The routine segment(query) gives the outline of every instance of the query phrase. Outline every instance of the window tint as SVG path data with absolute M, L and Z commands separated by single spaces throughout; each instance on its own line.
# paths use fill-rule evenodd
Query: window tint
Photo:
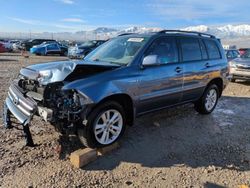
M 178 55 L 176 42 L 174 38 L 157 38 L 149 48 L 146 53 L 145 56 L 150 55 L 157 55 L 159 60 L 161 64 L 171 63 L 178 62 Z
M 226 55 L 228 59 L 229 58 L 233 58 L 233 54 L 232 51 L 227 51 Z
M 219 50 L 219 48 L 218 48 L 216 43 L 214 42 L 216 41 L 208 40 L 204 40 L 208 51 L 209 58 L 212 59 L 220 59 L 221 57 Z
M 194 38 L 181 38 L 180 41 L 183 58 L 183 61 L 192 61 L 201 60 L 202 58 L 201 50 L 200 47 L 199 40 Z
M 202 54 L 202 59 L 206 60 L 207 58 L 208 60 L 208 56 L 205 45 L 203 41 L 200 41 L 200 46 Z
M 237 58 L 239 56 L 239 52 L 235 50 L 234 49 L 233 54 L 234 58 Z
M 58 44 L 51 44 L 47 46 L 47 50 L 58 50 L 59 49 L 57 45 Z

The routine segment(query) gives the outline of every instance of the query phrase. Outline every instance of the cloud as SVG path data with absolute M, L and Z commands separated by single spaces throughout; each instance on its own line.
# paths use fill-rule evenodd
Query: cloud
M 54 26 L 57 28 L 68 30 L 74 31 L 78 31 L 83 29 L 83 26 L 81 25 L 70 25 L 72 26 L 61 24 L 55 24 Z
M 74 4 L 75 3 L 74 0 L 54 0 L 65 4 Z
M 35 20 L 25 19 L 13 17 L 7 17 L 10 19 L 17 22 L 25 24 L 33 25 L 37 25 L 41 24 L 39 20 Z
M 80 23 L 84 23 L 85 21 L 79 18 L 65 18 L 60 21 L 67 22 Z
M 38 28 L 36 27 L 48 28 L 46 29 L 50 28 L 51 31 L 58 29 L 70 31 L 77 31 L 82 30 L 84 26 L 79 24 L 78 25 L 74 24 L 66 25 L 68 24 L 59 24 L 52 22 L 45 22 L 38 20 L 32 20 L 20 18 L 12 17 L 7 17 L 7 18 L 16 22 L 18 22 L 22 24 L 26 24 L 31 25 L 34 29 L 34 27 Z M 84 21 L 82 20 L 78 20 L 72 19 L 74 20 L 68 19 L 67 18 L 63 21 L 68 22 L 80 23 Z
M 204 1 L 196 0 L 190 0 L 186 1 L 180 0 L 150 0 L 152 1 L 144 6 L 152 13 L 160 18 L 164 20 L 170 21 L 174 21 L 176 20 L 192 22 L 198 21 L 205 22 L 209 20 L 217 21 L 215 20 L 222 20 L 220 19 L 231 21 L 237 19 L 241 21 L 244 14 L 244 19 L 248 19 L 247 17 L 248 13 L 248 9 L 246 9 L 245 5 L 249 4 L 249 0 L 241 0 L 241 3 L 234 0 L 221 1 L 215 0 Z

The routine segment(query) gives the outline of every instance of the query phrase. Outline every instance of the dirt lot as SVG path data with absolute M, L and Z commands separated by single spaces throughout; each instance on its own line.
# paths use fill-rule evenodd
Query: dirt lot
M 191 105 L 188 105 L 159 112 L 137 119 L 133 127 L 128 128 L 121 142 L 121 147 L 110 154 L 99 158 L 94 162 L 81 169 L 73 168 L 69 161 L 69 154 L 82 146 L 75 137 L 66 138 L 55 132 L 54 127 L 35 118 L 31 125 L 31 130 L 37 147 L 31 148 L 24 147 L 24 141 L 20 125 L 10 130 L 6 130 L 0 125 L 0 187 L 118 187 L 237 187 L 244 184 L 250 186 L 250 82 L 245 82 L 229 83 L 215 111 L 211 115 L 203 116 L 196 113 Z M 24 58 L 17 54 L 0 54 L 0 104 L 4 101 L 10 81 L 17 75 L 20 68 L 29 64 L 62 59 L 67 59 L 62 57 L 36 57 Z M 60 143 L 62 147 L 62 153 L 58 152 Z

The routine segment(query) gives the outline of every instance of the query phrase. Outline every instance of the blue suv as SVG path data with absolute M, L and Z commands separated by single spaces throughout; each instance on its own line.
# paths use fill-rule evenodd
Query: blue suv
M 211 35 L 203 33 L 174 30 L 164 30 L 156 33 L 140 34 L 124 34 L 110 40 L 103 44 L 86 56 L 84 60 L 56 62 L 32 65 L 21 69 L 18 78 L 11 84 L 4 107 L 4 124 L 6 128 L 11 127 L 10 115 L 12 114 L 22 123 L 27 140 L 27 145 L 33 145 L 33 141 L 29 131 L 29 123 L 34 115 L 39 115 L 43 119 L 49 122 L 63 132 L 67 130 L 73 130 L 85 146 L 93 148 L 107 146 L 117 141 L 124 133 L 126 126 L 132 125 L 135 117 L 154 111 L 187 103 L 193 103 L 196 110 L 202 114 L 208 114 L 213 111 L 227 83 L 228 69 L 227 60 L 219 39 Z

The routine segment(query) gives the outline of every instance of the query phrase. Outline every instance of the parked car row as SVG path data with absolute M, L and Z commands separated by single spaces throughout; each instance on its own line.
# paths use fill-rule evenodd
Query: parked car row
M 90 40 L 92 41 L 87 41 L 81 44 L 77 44 L 73 47 L 70 47 L 68 51 L 68 57 L 71 58 L 78 58 L 82 59 L 84 57 L 93 50 L 105 42 L 107 41 L 104 40 Z
M 68 47 L 59 43 L 55 41 L 46 41 L 39 45 L 33 46 L 34 47 L 30 48 L 30 52 L 31 54 L 40 55 L 55 55 L 55 54 L 63 56 L 67 56 L 68 52 Z
M 27 51 L 28 51 L 34 46 L 42 44 L 44 42 L 56 42 L 55 40 L 49 39 L 34 39 L 30 40 L 21 42 L 20 47 L 21 45 L 21 48 L 26 50 Z
M 103 40 L 91 40 L 76 44 L 77 43 L 69 43 L 69 41 L 65 41 L 59 42 L 55 40 L 51 39 L 34 39 L 30 40 L 26 40 L 20 41 L 21 40 L 0 41 L 1 47 L 0 52 L 23 51 L 21 50 L 28 51 L 32 54 L 39 55 L 50 55 L 54 54 L 67 56 L 70 58 L 82 59 L 84 57 L 93 50 L 105 42 L 107 41 Z M 69 46 L 73 44 L 75 45 L 73 46 Z
M 0 52 L 9 52 L 13 51 L 13 45 L 17 42 L 19 41 L 17 40 L 0 40 L 1 47 L 1 51 Z

